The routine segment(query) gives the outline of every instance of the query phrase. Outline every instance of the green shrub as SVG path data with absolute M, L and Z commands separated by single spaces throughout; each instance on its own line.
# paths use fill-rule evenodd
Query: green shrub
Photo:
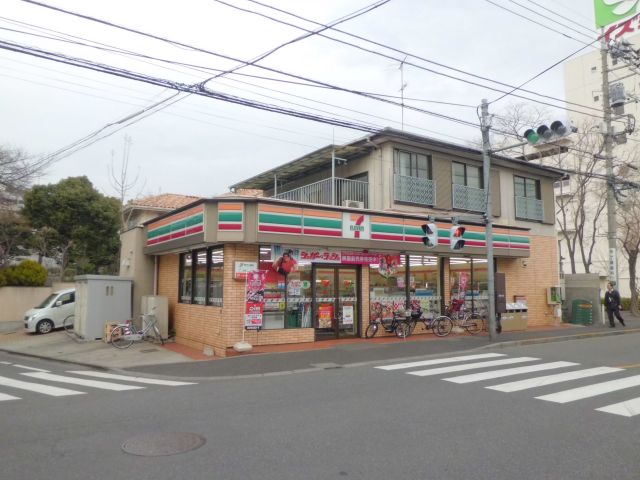
M 24 260 L 19 265 L 11 267 L 5 269 L 3 275 L 6 280 L 6 285 L 13 286 L 44 286 L 48 276 L 47 270 L 37 262 L 32 260 Z
M 6 277 L 4 273 L 4 270 L 0 270 L 0 287 L 5 286 L 7 283 Z

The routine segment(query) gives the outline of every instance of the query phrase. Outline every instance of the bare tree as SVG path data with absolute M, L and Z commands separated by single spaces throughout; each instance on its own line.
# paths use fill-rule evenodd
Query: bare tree
M 140 172 L 139 168 L 132 180 L 130 177 L 129 164 L 132 142 L 131 136 L 125 135 L 121 162 L 117 169 L 114 160 L 115 152 L 111 152 L 112 155 L 109 167 L 109 179 L 111 186 L 115 191 L 117 197 L 120 201 L 122 207 L 124 207 L 125 201 L 131 192 L 138 184 Z M 125 218 L 124 209 L 121 207 L 121 228 L 125 227 L 128 219 Z M 147 182 L 144 182 L 140 190 L 142 190 Z
M 630 192 L 618 210 L 618 235 L 622 246 L 623 252 L 628 264 L 631 299 L 631 312 L 635 315 L 639 315 L 640 311 L 638 304 L 637 263 L 640 253 L 640 192 L 636 191 Z
M 492 129 L 496 132 L 492 138 L 492 148 L 503 148 L 509 145 L 517 142 L 517 139 L 522 139 L 525 131 L 530 128 L 535 128 L 538 126 L 549 122 L 550 114 L 547 108 L 523 103 L 517 104 L 510 104 L 499 114 L 494 115 L 492 119 Z M 502 153 L 506 155 L 518 157 L 524 157 L 527 152 L 525 146 L 521 146 L 506 150 Z

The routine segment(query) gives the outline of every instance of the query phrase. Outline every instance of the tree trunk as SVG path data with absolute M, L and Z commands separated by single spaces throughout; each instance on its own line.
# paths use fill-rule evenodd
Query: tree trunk
M 631 294 L 631 312 L 634 316 L 638 316 L 640 314 L 640 310 L 638 306 L 638 294 L 636 276 L 636 269 L 637 263 L 638 251 L 632 252 L 634 253 L 629 253 L 628 260 L 628 266 L 630 278 L 629 282 Z

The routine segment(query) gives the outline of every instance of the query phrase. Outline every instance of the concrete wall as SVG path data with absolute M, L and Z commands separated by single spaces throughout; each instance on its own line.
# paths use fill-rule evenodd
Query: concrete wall
M 145 255 L 143 251 L 146 241 L 146 236 L 143 228 L 136 227 L 126 231 L 120 235 L 121 243 L 121 259 L 119 275 L 132 278 L 133 280 L 133 298 L 132 296 L 133 307 L 132 318 L 138 319 L 141 313 L 141 300 L 142 296 L 153 294 L 154 272 L 154 257 Z
M 55 283 L 50 287 L 0 287 L 0 296 L 0 323 L 5 322 L 15 322 L 23 320 L 25 312 L 42 302 L 47 296 L 56 291 L 74 287 L 75 283 Z

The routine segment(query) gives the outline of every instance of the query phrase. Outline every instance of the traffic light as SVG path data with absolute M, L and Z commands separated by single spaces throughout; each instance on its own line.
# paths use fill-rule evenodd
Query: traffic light
M 455 226 L 450 228 L 450 246 L 451 250 L 459 250 L 463 248 L 465 244 L 463 237 L 465 231 L 465 227 Z
M 569 129 L 560 121 L 557 120 L 552 122 L 550 126 L 545 125 L 541 125 L 535 130 L 531 128 L 526 130 L 523 136 L 528 143 L 532 145 L 556 140 L 565 136 L 574 131 Z
M 425 234 L 426 235 L 422 237 L 422 241 L 427 248 L 435 248 L 438 243 L 438 232 L 437 227 L 435 223 L 422 224 L 421 227 L 422 229 Z

